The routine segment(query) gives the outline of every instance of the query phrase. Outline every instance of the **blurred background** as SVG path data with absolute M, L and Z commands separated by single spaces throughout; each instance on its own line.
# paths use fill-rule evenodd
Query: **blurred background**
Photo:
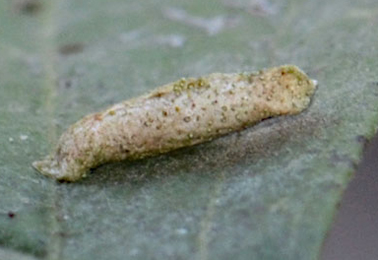
M 322 260 L 336 260 L 340 259 L 347 260 L 371 260 L 378 259 L 378 171 L 378 134 L 370 142 L 366 143 L 363 160 L 358 167 L 354 178 L 350 183 L 342 199 L 339 210 L 336 216 L 335 221 L 324 244 Z

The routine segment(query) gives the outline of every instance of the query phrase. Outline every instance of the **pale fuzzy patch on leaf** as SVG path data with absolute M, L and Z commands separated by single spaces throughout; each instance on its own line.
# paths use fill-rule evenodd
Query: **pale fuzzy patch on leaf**
M 240 18 L 234 18 L 222 16 L 216 16 L 212 18 L 205 18 L 197 16 L 192 15 L 182 9 L 174 8 L 168 8 L 164 10 L 164 15 L 169 19 L 176 21 L 195 27 L 199 28 L 206 31 L 209 36 L 214 36 L 222 31 L 226 28 L 234 27 L 240 22 Z

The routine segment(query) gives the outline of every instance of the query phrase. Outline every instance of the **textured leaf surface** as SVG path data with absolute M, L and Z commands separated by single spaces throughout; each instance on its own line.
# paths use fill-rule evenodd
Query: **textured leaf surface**
M 316 259 L 343 190 L 349 181 L 360 158 L 364 142 L 374 134 L 378 120 L 378 35 L 375 30 L 378 14 L 378 4 L 374 0 L 356 1 L 302 1 L 298 0 L 274 1 L 186 1 L 56 0 L 52 1 L 15 0 L 0 2 L 0 168 L 0 256 L 10 259 L 284 259 Z M 257 126 L 205 144 L 145 160 L 106 165 L 97 169 L 85 180 L 72 184 L 58 184 L 36 173 L 30 166 L 31 162 L 42 157 L 52 149 L 62 131 L 85 114 L 103 109 L 113 103 L 139 95 L 157 86 L 185 76 L 197 76 L 214 72 L 250 71 L 286 63 L 297 64 L 320 83 L 310 109 L 297 116 L 266 120 Z

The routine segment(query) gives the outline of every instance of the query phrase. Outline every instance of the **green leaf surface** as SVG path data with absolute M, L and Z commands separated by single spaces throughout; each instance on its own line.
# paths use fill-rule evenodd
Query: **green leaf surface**
M 57 259 L 61 260 L 128 259 L 317 259 L 342 193 L 351 177 L 360 158 L 364 142 L 374 135 L 378 119 L 378 36 L 377 32 L 378 2 L 373 0 L 354 1 L 348 0 L 319 1 L 289 0 L 278 1 L 220 0 L 142 0 L 13 0 L 0 2 L 0 259 Z M 207 143 L 145 160 L 106 165 L 97 169 L 87 178 L 77 183 L 57 183 L 40 175 L 31 168 L 31 163 L 51 151 L 64 129 L 88 113 L 101 110 L 113 103 L 134 97 L 158 86 L 186 76 L 198 76 L 214 72 L 234 72 L 251 71 L 287 63 L 297 65 L 318 81 L 319 86 L 309 110 L 297 116 L 269 119 L 254 127 Z

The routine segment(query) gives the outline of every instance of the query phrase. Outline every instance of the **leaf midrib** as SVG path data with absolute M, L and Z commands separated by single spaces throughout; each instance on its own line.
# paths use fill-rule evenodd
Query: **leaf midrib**
M 56 13 L 59 0 L 53 1 L 44 1 L 44 8 L 40 18 L 41 22 L 40 39 L 41 39 L 40 52 L 42 59 L 44 75 L 43 84 L 43 94 L 42 99 L 43 109 L 45 113 L 45 117 L 48 122 L 48 127 L 47 131 L 48 141 L 52 150 L 57 138 L 57 128 L 54 122 L 54 115 L 56 110 L 57 90 L 56 83 L 58 78 L 55 69 L 55 61 L 57 54 L 55 46 L 55 42 L 57 29 Z M 59 215 L 61 215 L 61 209 L 59 206 L 60 196 L 61 198 L 60 187 L 53 181 L 51 180 L 48 195 L 47 202 L 50 206 L 49 221 L 50 238 L 46 248 L 46 259 L 51 260 L 57 260 L 61 259 L 64 239 L 61 235 L 62 231 L 62 227 L 59 221 Z

